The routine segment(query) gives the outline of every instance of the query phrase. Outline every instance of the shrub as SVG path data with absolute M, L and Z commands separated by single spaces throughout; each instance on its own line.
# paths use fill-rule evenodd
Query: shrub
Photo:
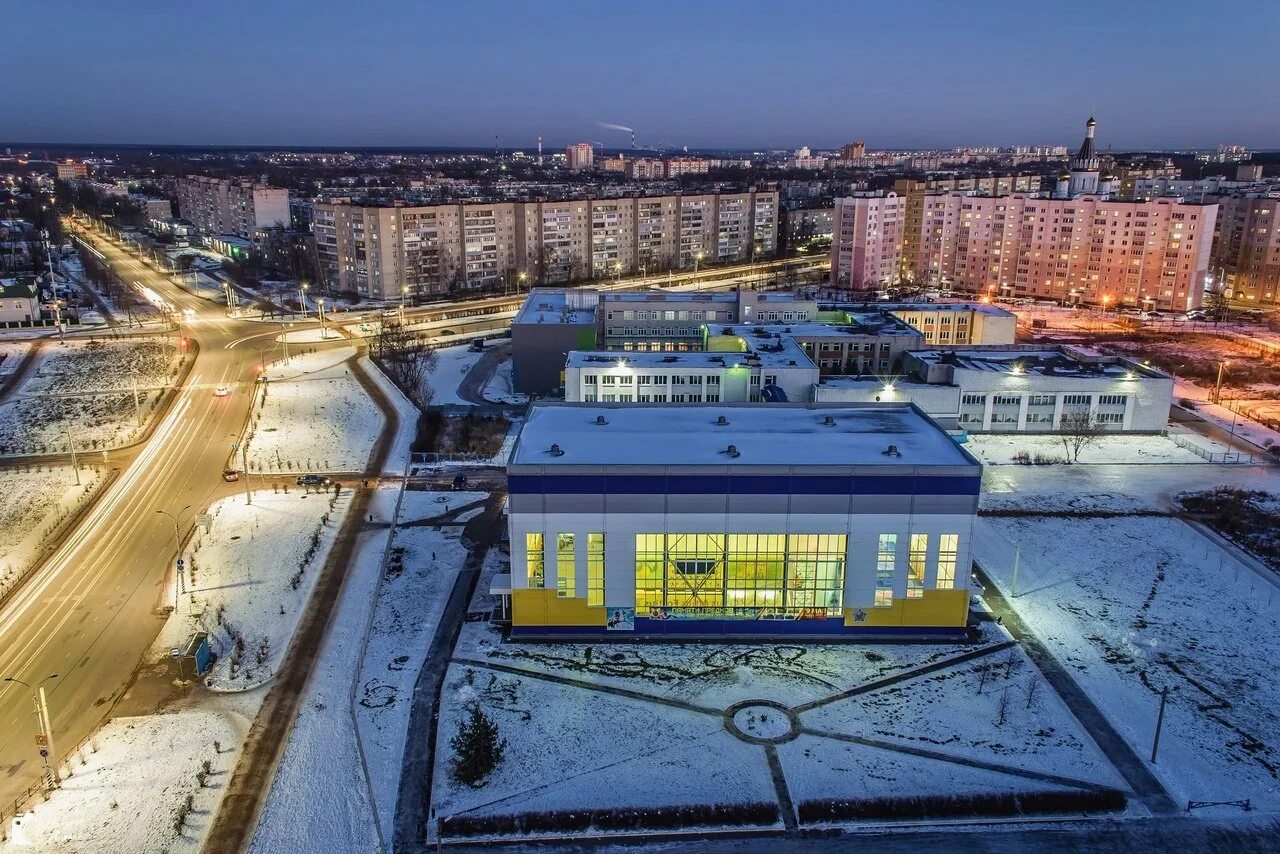
M 564 810 L 506 815 L 482 816 L 456 816 L 441 820 L 441 832 L 450 836 L 491 836 L 536 833 L 580 833 L 593 828 L 598 831 L 666 830 L 692 827 L 719 826 L 767 825 L 778 822 L 779 812 L 776 803 L 756 802 L 740 804 L 688 804 L 651 807 L 626 807 L 607 809 Z
M 1122 810 L 1125 805 L 1125 795 L 1116 789 L 1097 790 L 1036 791 L 1018 794 L 1002 793 L 969 793 L 965 794 L 888 797 L 853 800 L 831 799 L 803 801 L 798 806 L 798 818 L 803 823 L 816 823 L 852 820 L 915 820 L 963 817 L 988 817 L 1107 811 Z

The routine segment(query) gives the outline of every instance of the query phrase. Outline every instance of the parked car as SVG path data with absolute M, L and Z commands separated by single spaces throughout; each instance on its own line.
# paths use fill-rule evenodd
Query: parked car
M 227 482 L 234 482 L 239 480 L 239 474 L 238 470 L 229 468 L 223 470 L 222 475 L 223 480 Z
M 1157 310 L 1143 311 L 1139 316 L 1140 319 L 1144 321 L 1163 320 L 1163 315 Z
M 1239 313 L 1238 318 L 1243 321 L 1252 322 L 1256 322 L 1261 320 L 1263 316 L 1263 312 L 1259 309 L 1247 309 Z
M 394 318 L 400 316 L 400 309 L 396 308 L 391 308 L 383 310 L 382 316 L 386 318 Z
M 470 345 L 469 350 L 473 352 L 483 352 L 485 349 L 485 345 L 483 339 L 474 339 Z
M 296 485 L 305 486 L 323 486 L 328 485 L 332 482 L 329 477 L 315 474 L 306 474 L 297 478 Z
M 452 484 L 452 489 L 456 491 L 461 490 L 465 490 L 468 484 L 468 479 L 465 474 L 459 473 L 454 478 Z
M 1208 321 L 1208 316 L 1204 311 L 1198 310 L 1190 310 L 1185 313 L 1184 318 L 1188 321 Z

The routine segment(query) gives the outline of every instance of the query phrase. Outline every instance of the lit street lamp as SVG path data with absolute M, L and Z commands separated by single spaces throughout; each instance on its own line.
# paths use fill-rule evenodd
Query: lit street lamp
M 307 316 L 306 293 L 308 289 L 308 286 L 305 282 L 300 284 L 299 291 L 301 312 L 304 320 Z
M 179 524 L 179 519 L 192 505 L 186 505 L 175 515 L 157 508 L 156 513 L 167 517 L 172 521 L 174 528 L 175 549 L 177 553 L 176 560 L 181 562 L 181 538 Z M 174 610 L 177 610 L 180 590 L 184 585 L 180 564 L 175 563 L 176 571 L 174 601 Z
M 34 710 L 37 722 L 37 732 L 36 741 L 43 764 L 46 789 L 51 791 L 60 780 L 56 765 L 51 767 L 49 757 L 54 751 L 52 731 L 44 685 L 47 681 L 57 678 L 58 673 L 48 675 L 34 686 L 27 682 L 13 677 L 4 677 L 3 681 L 19 684 L 32 691 Z
M 324 298 L 318 298 L 317 302 L 318 308 L 318 312 L 322 328 L 322 341 L 327 337 L 327 332 L 324 309 L 325 306 L 325 302 Z

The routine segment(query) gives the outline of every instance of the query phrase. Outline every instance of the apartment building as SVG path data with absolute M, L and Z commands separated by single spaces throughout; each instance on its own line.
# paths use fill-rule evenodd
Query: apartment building
M 597 199 L 380 207 L 362 206 L 341 200 L 314 204 L 313 225 L 320 268 L 332 287 L 378 298 L 398 298 L 404 288 L 416 296 L 535 283 L 574 281 L 647 271 L 690 268 L 700 264 L 727 263 L 774 256 L 777 249 L 778 197 L 775 190 L 746 192 Z
M 709 162 L 705 159 L 690 157 L 670 157 L 665 162 L 665 178 L 671 179 L 690 174 L 706 174 L 709 170 Z
M 840 152 L 840 159 L 846 161 L 857 160 L 865 157 L 866 153 L 865 143 L 861 141 L 854 141 L 841 147 Z
M 628 177 L 637 180 L 659 180 L 665 177 L 665 164 L 660 158 L 637 158 L 628 161 L 627 170 Z
M 78 179 L 83 180 L 88 178 L 89 172 L 88 166 L 85 162 L 69 159 L 55 163 L 55 175 L 58 180 L 67 181 Z
M 924 197 L 921 255 L 925 279 L 972 293 L 1008 297 L 1041 297 L 1073 302 L 1184 311 L 1201 305 L 1218 205 L 1188 203 L 1172 197 L 1138 202 L 1114 201 L 1091 195 L 1062 199 L 1035 198 L 1022 195 L 978 196 L 954 192 Z
M 926 196 L 957 192 L 984 195 L 1008 195 L 1016 193 L 1032 194 L 1040 191 L 1041 181 L 1039 175 L 996 175 L 992 176 L 977 176 L 930 178 L 926 180 L 902 179 L 896 181 L 893 190 L 903 201 L 902 223 L 903 243 L 903 274 L 914 281 L 929 281 L 932 256 L 922 248 L 925 236 L 924 205 Z
M 569 169 L 577 171 L 592 169 L 594 160 L 594 150 L 591 142 L 580 142 L 566 146 L 566 162 Z
M 1223 285 L 1227 295 L 1235 300 L 1270 306 L 1280 305 L 1280 195 L 1249 194 L 1241 196 L 1216 198 L 1219 208 L 1212 254 L 1212 272 Z
M 902 274 L 904 199 L 893 192 L 885 193 L 858 193 L 850 197 L 836 199 L 833 217 L 833 237 L 831 251 L 831 282 L 833 287 L 848 289 L 870 289 L 899 282 Z
M 289 191 L 284 189 L 202 176 L 188 176 L 178 179 L 176 187 L 180 217 L 189 221 L 204 235 L 230 235 L 249 240 L 256 229 L 290 224 Z

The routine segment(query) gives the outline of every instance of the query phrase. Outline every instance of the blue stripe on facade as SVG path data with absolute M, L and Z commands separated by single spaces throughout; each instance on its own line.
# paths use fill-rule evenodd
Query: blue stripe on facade
M 585 495 L 612 494 L 688 494 L 703 495 L 726 494 L 750 495 L 769 494 L 840 495 L 979 495 L 981 476 L 954 477 L 930 475 L 879 476 L 824 476 L 820 475 L 772 476 L 676 475 L 512 475 L 508 476 L 508 492 L 512 494 L 562 494 Z

